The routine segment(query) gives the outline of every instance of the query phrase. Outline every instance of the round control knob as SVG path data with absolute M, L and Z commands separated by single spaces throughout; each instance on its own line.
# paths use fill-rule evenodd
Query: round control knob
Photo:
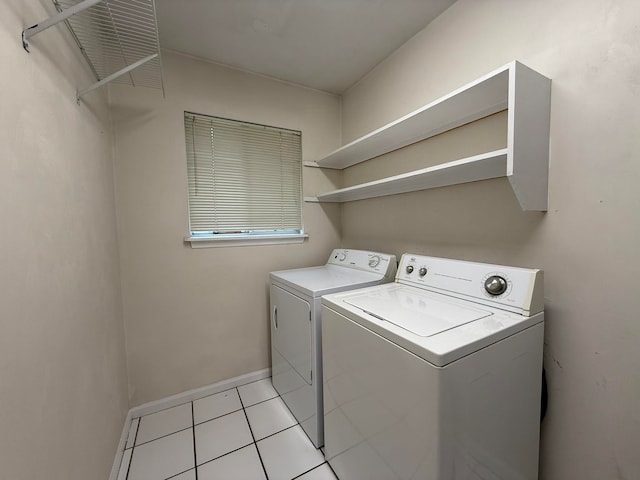
M 341 252 L 339 255 L 339 261 L 341 261 L 341 262 L 345 260 L 347 255 L 345 254 L 347 253 Z
M 486 279 L 484 283 L 485 290 L 490 294 L 496 296 L 503 294 L 507 289 L 507 281 L 502 277 L 497 275 L 493 275 Z
M 406 268 L 406 272 L 409 274 L 410 274 L 414 271 L 414 267 L 412 265 L 408 265 Z
M 427 272 L 427 268 L 425 267 L 421 267 L 419 270 L 419 274 L 422 278 L 423 277 L 425 276 Z
M 374 268 L 378 266 L 381 260 L 380 257 L 381 256 L 375 255 L 371 257 L 368 262 L 369 267 Z

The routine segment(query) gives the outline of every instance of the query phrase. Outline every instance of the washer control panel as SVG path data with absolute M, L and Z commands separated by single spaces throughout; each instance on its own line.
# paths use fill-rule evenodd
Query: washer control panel
M 464 298 L 474 299 L 478 302 L 505 308 L 509 310 L 531 315 L 543 310 L 543 274 L 542 270 L 512 267 L 409 254 L 404 254 L 401 259 L 396 278 L 397 282 Z
M 397 263 L 395 255 L 376 252 L 371 252 L 359 250 L 343 249 L 335 249 L 332 252 L 327 263 L 336 265 L 384 274 L 385 276 L 393 278 L 396 273 Z

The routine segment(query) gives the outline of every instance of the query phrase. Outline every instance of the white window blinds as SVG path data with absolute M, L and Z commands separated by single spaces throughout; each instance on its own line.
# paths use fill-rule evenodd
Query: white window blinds
M 185 112 L 184 119 L 187 156 L 190 224 L 191 235 L 301 233 L 302 229 L 301 211 L 302 205 L 301 176 L 301 132 Z

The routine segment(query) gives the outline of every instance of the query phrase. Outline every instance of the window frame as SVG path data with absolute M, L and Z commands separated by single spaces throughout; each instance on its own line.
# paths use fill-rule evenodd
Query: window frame
M 303 177 L 304 163 L 302 159 L 302 131 L 279 127 L 193 112 L 184 110 L 183 115 L 183 121 L 187 175 L 188 180 L 187 195 L 187 210 L 189 225 L 189 235 L 184 237 L 184 242 L 190 242 L 192 248 L 263 245 L 302 243 L 310 236 L 304 232 L 303 213 L 304 206 L 303 185 Z M 218 233 L 214 230 L 208 231 L 192 231 L 192 214 L 191 169 L 195 167 L 191 156 L 196 154 L 190 148 L 187 122 L 189 117 L 199 118 L 204 121 L 208 118 L 212 119 L 212 126 L 214 121 L 228 122 L 229 126 L 238 123 L 238 136 L 242 135 L 242 125 L 259 127 L 264 129 L 290 133 L 299 137 L 300 168 L 299 179 L 299 222 L 300 228 L 271 230 L 267 229 L 253 230 L 248 224 L 246 230 L 227 232 L 222 231 Z M 245 185 L 250 186 L 253 179 L 245 177 Z M 214 152 L 215 144 L 211 153 L 211 161 L 215 161 Z M 242 144 L 238 144 L 239 150 L 246 147 Z M 247 211 L 245 215 L 250 216 L 253 212 Z M 191 136 L 195 135 L 195 130 L 191 132 Z

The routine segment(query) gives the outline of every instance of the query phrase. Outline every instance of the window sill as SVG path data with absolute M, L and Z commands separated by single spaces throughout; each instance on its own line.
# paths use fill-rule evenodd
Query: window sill
M 192 248 L 232 247 L 239 246 L 276 245 L 277 244 L 291 244 L 302 243 L 310 236 L 307 234 L 285 234 L 283 235 L 257 235 L 253 236 L 245 235 L 217 237 L 197 237 L 189 236 L 184 238 L 184 242 L 190 242 Z

